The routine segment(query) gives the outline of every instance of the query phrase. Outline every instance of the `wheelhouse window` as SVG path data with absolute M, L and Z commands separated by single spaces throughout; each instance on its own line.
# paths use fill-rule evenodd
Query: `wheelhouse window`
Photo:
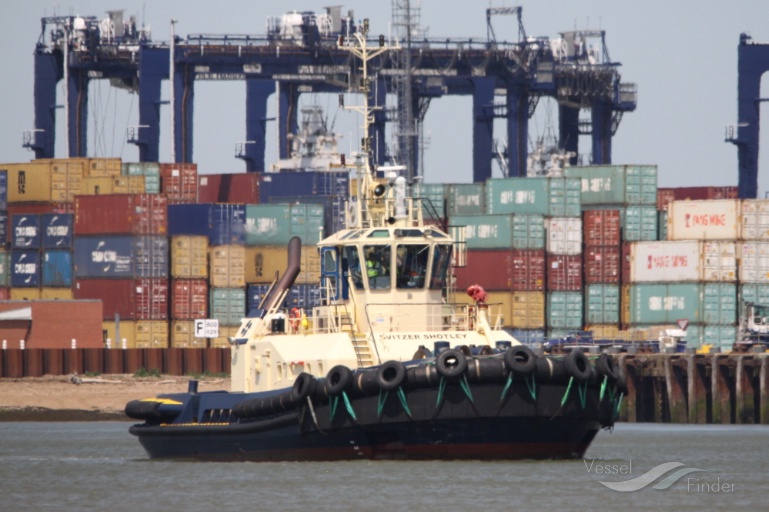
M 370 290 L 389 290 L 391 286 L 391 249 L 389 245 L 364 245 L 365 265 L 365 271 L 369 285 Z
M 357 247 L 353 246 L 347 246 L 345 249 L 345 255 L 348 262 L 348 266 L 352 282 L 355 289 L 362 290 L 364 287 L 359 256 Z
M 430 284 L 429 289 L 440 289 L 444 288 L 446 281 L 446 276 L 451 259 L 452 249 L 452 245 L 437 245 L 434 251 L 432 265 Z
M 424 288 L 429 259 L 429 244 L 400 244 L 396 249 L 397 288 Z

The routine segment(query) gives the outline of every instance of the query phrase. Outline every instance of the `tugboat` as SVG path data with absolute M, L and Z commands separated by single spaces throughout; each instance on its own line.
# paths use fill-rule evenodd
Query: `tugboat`
M 197 392 L 197 383 L 191 380 L 188 391 L 129 402 L 124 410 L 129 417 L 144 421 L 129 428 L 152 459 L 170 458 L 225 461 L 320 461 L 362 459 L 468 459 L 485 460 L 581 458 L 600 429 L 612 427 L 624 393 L 623 379 L 607 354 L 591 357 L 578 350 L 565 355 L 539 355 L 500 328 L 501 320 L 478 285 L 466 290 L 473 300 L 462 304 L 447 301 L 447 279 L 456 245 L 444 228 L 425 222 L 421 200 L 409 197 L 407 180 L 396 167 L 375 169 L 369 161 L 368 125 L 372 117 L 364 96 L 363 152 L 355 156 L 357 172 L 347 210 L 347 227 L 319 242 L 323 301 L 320 307 L 286 310 L 280 307 L 300 270 L 301 240 L 291 239 L 286 271 L 273 285 L 258 308 L 249 312 L 231 343 L 231 391 Z M 365 30 L 350 36 L 358 41 L 352 51 L 364 62 L 384 49 L 367 50 Z M 361 83 L 368 83 L 364 64 Z

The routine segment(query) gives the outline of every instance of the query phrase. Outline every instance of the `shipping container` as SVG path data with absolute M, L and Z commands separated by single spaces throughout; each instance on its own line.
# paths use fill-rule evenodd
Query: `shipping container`
M 169 348 L 169 325 L 167 321 L 147 320 L 136 321 L 135 336 L 135 344 L 136 348 Z
M 198 202 L 203 203 L 231 203 L 258 204 L 260 200 L 260 184 L 263 174 L 259 173 L 249 172 L 245 173 L 235 173 L 207 174 L 198 176 Z
M 557 329 L 565 329 L 570 330 L 581 329 L 583 322 L 583 292 L 559 291 L 547 292 L 547 301 L 546 322 L 548 330 Z
M 82 181 L 81 190 L 79 195 L 95 196 L 112 194 L 114 190 L 115 178 L 111 177 L 84 177 Z
M 544 217 L 540 215 L 532 215 L 514 214 L 510 215 L 453 216 L 449 220 L 449 226 L 465 226 L 465 238 L 468 250 L 479 249 L 545 249 Z
M 276 173 L 263 173 L 259 191 L 260 197 L 259 203 L 269 203 L 276 198 L 291 196 L 332 196 L 346 198 L 350 195 L 350 170 L 339 170 L 337 171 L 288 171 Z
M 113 178 L 112 193 L 115 194 L 146 194 L 145 179 L 143 176 L 121 176 Z M 151 195 L 157 195 L 156 193 Z
M 175 320 L 191 320 L 208 318 L 208 282 L 204 279 L 173 279 L 171 282 L 172 293 L 171 310 L 171 317 Z
M 616 327 L 619 323 L 620 319 L 620 289 L 618 285 L 604 284 L 593 284 L 587 286 L 585 290 L 585 299 L 586 303 L 585 314 L 585 322 L 591 324 L 612 324 Z
M 176 320 L 171 323 L 171 347 L 176 348 L 206 348 L 208 345 L 208 338 L 196 337 L 194 330 L 194 321 L 190 320 Z
M 102 326 L 105 342 L 110 348 L 119 349 L 132 349 L 136 348 L 135 334 L 136 328 L 136 321 L 120 321 L 103 321 Z
M 446 210 L 445 204 L 447 200 L 448 186 L 441 183 L 417 183 L 412 188 L 412 197 L 416 200 L 420 200 L 423 205 L 423 214 L 426 218 L 433 217 L 444 218 Z
M 583 237 L 585 245 L 590 246 L 618 246 L 621 240 L 620 231 L 621 226 L 619 210 L 585 210 L 583 213 Z
M 578 217 L 552 217 L 545 220 L 545 225 L 547 233 L 547 240 L 546 249 L 548 253 L 562 255 L 580 255 L 582 251 L 582 220 Z
M 759 305 L 769 305 L 769 283 L 762 284 L 754 283 L 739 283 L 738 310 L 741 319 L 744 309 L 744 303 L 748 302 Z
M 70 159 L 51 159 L 51 201 L 68 202 L 72 202 L 75 196 L 82 193 L 83 189 L 83 178 L 84 166 L 83 162 L 75 161 L 70 161 Z
M 40 300 L 74 300 L 74 296 L 73 292 L 71 288 L 64 288 L 53 287 L 49 288 L 40 288 Z
M 4 250 L 0 249 L 0 289 L 10 287 L 10 277 L 11 273 L 10 260 L 10 253 Z
M 12 342 L 18 343 L 21 338 L 25 340 L 25 349 L 71 349 L 74 339 L 77 348 L 103 348 L 102 327 L 100 313 L 101 307 L 98 301 L 37 300 L 13 301 L 0 302 L 0 313 L 5 313 L 6 319 L 11 311 L 28 308 L 27 314 L 31 317 L 31 321 L 20 322 L 16 329 L 8 329 L 5 325 L 2 336 Z M 8 348 L 18 348 L 17 344 Z
M 6 245 L 5 241 L 9 239 L 9 234 L 10 236 L 8 225 L 8 211 L 0 211 L 0 246 L 4 247 Z
M 620 245 L 603 245 L 599 246 L 586 246 L 583 255 L 583 260 L 585 276 L 585 284 L 619 284 L 621 268 L 620 253 Z
M 505 320 L 507 320 L 506 325 L 520 329 L 544 329 L 545 325 L 545 293 L 540 291 L 516 291 L 511 294 L 511 307 L 510 318 Z
M 465 184 L 454 184 L 448 185 L 448 209 L 447 216 L 464 215 L 482 215 L 485 210 L 485 183 L 467 183 Z
M 291 308 L 295 307 L 304 310 L 307 316 L 312 316 L 310 309 L 321 305 L 321 289 L 319 284 L 315 283 L 307 283 L 305 284 L 294 284 L 288 292 L 286 299 L 286 307 Z
M 658 195 L 657 208 L 661 211 L 667 209 L 667 205 L 672 201 L 677 200 L 681 201 L 686 200 L 705 200 L 734 199 L 738 199 L 738 188 L 734 186 L 703 186 L 699 187 L 658 188 Z
M 168 206 L 168 235 L 173 236 L 207 236 L 211 245 L 245 244 L 246 209 L 244 204 L 174 204 Z
M 512 311 L 513 293 L 508 291 L 498 292 L 488 292 L 486 302 L 488 306 L 489 324 L 496 325 L 498 321 L 502 327 L 511 327 L 513 315 Z M 475 301 L 465 293 L 455 293 L 451 299 L 454 304 L 464 304 L 476 307 Z
M 22 214 L 18 215 L 12 215 L 10 219 L 11 223 L 12 244 L 12 248 L 32 250 L 40 248 L 42 243 L 41 228 L 41 219 L 39 214 Z
M 740 202 L 741 211 L 740 228 L 741 229 L 740 238 L 744 240 L 755 241 L 765 241 L 769 240 L 769 200 L 763 199 L 759 200 L 753 199 L 745 199 Z
M 168 277 L 169 262 L 168 237 L 155 235 L 141 236 L 92 236 L 75 236 L 73 256 L 75 277 L 100 278 L 104 277 L 115 278 L 161 278 Z
M 231 346 L 230 342 L 230 338 L 236 337 L 240 326 L 223 326 L 219 325 L 219 336 L 215 338 L 209 338 L 209 348 L 220 348 L 229 349 Z
M 246 313 L 246 303 L 245 290 L 242 288 L 211 288 L 209 292 L 209 304 L 210 318 L 217 319 L 220 326 L 239 326 Z
M 324 215 L 324 209 L 322 205 L 308 204 L 260 204 L 260 205 L 246 205 L 246 227 L 245 244 L 249 246 L 282 245 L 287 245 L 292 237 L 298 236 L 304 245 L 314 245 L 323 237 Z
M 41 288 L 22 288 L 16 287 L 14 288 L 10 288 L 9 300 L 22 301 L 31 301 L 40 300 L 41 296 Z
M 734 283 L 705 283 L 703 286 L 703 322 L 706 324 L 733 325 L 737 323 L 738 319 L 737 285 Z
M 545 252 L 542 250 L 511 250 L 512 277 L 511 286 L 513 291 L 544 291 L 545 287 Z
M 0 211 L 8 211 L 8 175 L 7 170 L 0 169 Z
M 608 204 L 629 205 L 650 205 L 656 208 L 657 196 L 657 167 L 650 165 L 596 165 L 598 166 L 568 167 L 564 169 L 564 174 L 568 177 L 581 179 L 581 204 L 586 205 L 604 205 Z
M 582 291 L 583 283 L 582 275 L 583 271 L 583 266 L 582 255 L 560 255 L 547 253 L 547 291 Z
M 525 177 L 527 178 L 514 178 L 492 179 L 487 180 L 485 188 L 486 196 L 486 214 L 539 214 L 549 216 L 579 216 L 581 207 L 580 200 L 580 183 L 578 179 L 570 178 Z
M 51 162 L 47 160 L 39 160 L 27 163 L 7 164 L 0 164 L 0 171 L 5 170 L 7 177 L 7 200 L 9 208 L 12 203 L 26 202 L 49 202 L 53 201 L 51 190 Z
M 168 224 L 167 199 L 162 196 L 150 194 L 112 194 L 97 196 L 76 196 L 75 201 L 74 230 L 75 235 L 98 235 L 102 234 L 121 235 L 165 235 L 168 230 Z
M 117 158 L 70 158 L 69 160 L 76 164 L 79 161 L 83 162 L 83 176 L 92 178 L 109 177 L 115 177 L 121 175 L 122 164 L 121 159 Z
M 41 222 L 42 244 L 42 249 L 72 249 L 73 231 L 74 215 L 70 213 L 46 213 L 40 215 Z
M 42 257 L 41 282 L 43 287 L 71 287 L 73 282 L 73 266 L 72 251 L 65 249 L 63 250 L 50 250 L 44 251 Z
M 658 240 L 668 240 L 667 232 L 668 216 L 667 211 L 659 211 L 658 214 Z
M 744 283 L 769 283 L 769 242 L 751 241 L 738 243 L 738 249 L 740 261 L 739 274 L 739 280 Z
M 40 252 L 35 250 L 12 250 L 10 254 L 10 283 L 13 288 L 38 288 L 41 284 L 41 261 Z
M 675 324 L 677 320 L 685 320 L 693 324 L 702 322 L 701 296 L 703 286 L 699 283 L 640 283 L 630 285 L 629 296 L 630 324 Z
M 191 236 L 179 235 L 171 238 L 171 276 L 175 278 L 204 278 L 208 277 L 208 237 L 204 236 Z
M 121 319 L 132 320 L 167 320 L 169 306 L 168 279 L 156 278 L 158 279 L 76 279 L 72 289 L 75 299 L 90 299 L 101 300 L 103 305 L 103 320 Z
M 703 262 L 701 256 L 702 245 L 698 240 L 685 241 L 634 242 L 630 244 L 630 282 L 662 282 L 685 281 L 703 281 Z
M 259 247 L 246 247 L 245 252 L 245 283 L 271 284 L 279 275 L 283 275 L 287 267 L 288 257 L 288 246 L 261 246 Z M 300 271 L 295 281 L 298 284 L 317 284 L 320 280 L 320 260 L 318 250 L 314 247 L 302 247 L 300 262 Z
M 590 324 L 585 326 L 585 330 L 591 332 L 594 340 L 611 340 L 626 341 L 626 332 L 619 329 L 616 323 L 614 324 Z
M 667 235 L 669 240 L 737 240 L 740 235 L 740 200 L 734 199 L 730 200 L 680 201 L 672 201 L 668 206 L 668 218 Z
M 528 329 L 506 328 L 504 330 L 518 341 L 523 344 L 531 345 L 536 344 L 542 344 L 545 340 L 545 333 L 544 329 Z
M 194 202 L 197 201 L 198 178 L 197 165 L 193 163 L 160 163 L 161 193 L 171 200 L 177 200 Z
M 621 224 L 623 231 L 623 241 L 654 241 L 658 239 L 658 230 L 657 226 L 658 218 L 655 206 L 628 206 L 620 209 L 621 220 Z
M 221 246 L 211 247 L 209 260 L 210 264 L 209 281 L 211 286 L 223 288 L 237 288 L 245 286 L 245 247 L 240 245 L 227 245 Z
M 156 162 L 145 162 L 131 163 L 123 162 L 121 172 L 122 175 L 133 176 L 142 176 L 144 180 L 144 193 L 159 194 L 160 192 L 160 165 Z
M 468 250 L 466 256 L 467 265 L 463 267 L 455 267 L 454 272 L 456 279 L 456 290 L 463 291 L 475 284 L 479 285 L 488 291 L 511 291 L 513 283 L 513 263 L 512 250 Z M 544 269 L 540 268 L 539 278 L 543 279 Z M 537 251 L 542 257 L 543 251 Z M 540 267 L 544 265 L 542 258 Z

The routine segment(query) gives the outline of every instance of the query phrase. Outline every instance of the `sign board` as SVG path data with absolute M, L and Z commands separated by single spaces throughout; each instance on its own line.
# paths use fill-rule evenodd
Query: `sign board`
M 196 319 L 194 322 L 194 338 L 214 338 L 219 337 L 219 323 L 218 319 Z
M 688 324 L 688 319 L 677 319 L 676 322 L 678 326 L 682 331 L 686 331 Z

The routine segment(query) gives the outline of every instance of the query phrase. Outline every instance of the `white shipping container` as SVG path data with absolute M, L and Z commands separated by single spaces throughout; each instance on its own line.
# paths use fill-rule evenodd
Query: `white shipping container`
M 736 243 L 724 241 L 708 242 L 692 240 L 685 241 L 635 242 L 631 244 L 630 263 L 630 279 L 632 283 L 653 282 L 685 282 L 689 281 L 730 282 L 736 281 L 737 268 Z
M 700 254 L 701 244 L 698 240 L 686 241 L 631 242 L 630 261 L 630 283 L 653 282 L 696 281 L 701 280 L 701 259 Z
M 741 234 L 740 238 L 744 240 L 769 240 L 769 200 L 763 199 L 746 199 L 741 201 Z
M 581 217 L 552 217 L 546 219 L 547 240 L 546 251 L 552 254 L 561 255 L 574 255 L 581 254 L 582 250 L 582 221 Z
M 740 261 L 739 278 L 742 283 L 753 283 L 764 284 L 769 283 L 769 242 L 752 241 L 754 242 L 743 242 L 739 244 L 739 255 Z
M 723 200 L 673 201 L 668 204 L 667 236 L 668 240 L 735 240 L 739 238 L 740 232 L 739 199 Z

